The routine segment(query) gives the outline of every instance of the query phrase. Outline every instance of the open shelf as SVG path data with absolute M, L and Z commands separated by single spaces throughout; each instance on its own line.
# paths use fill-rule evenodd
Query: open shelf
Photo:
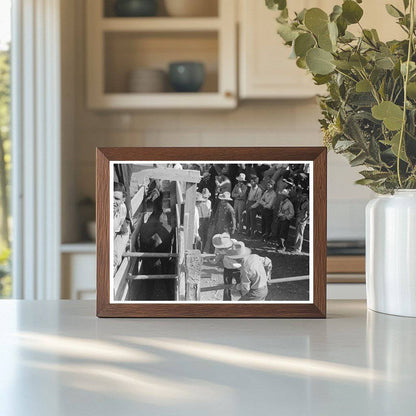
M 156 32 L 177 31 L 181 31 L 185 32 L 190 31 L 215 31 L 219 30 L 221 22 L 219 18 L 214 17 L 196 18 L 176 18 L 166 17 L 144 18 L 123 18 L 116 17 L 112 18 L 106 18 L 101 20 L 100 25 L 103 31 L 114 31 L 123 32 L 127 31 L 146 32 Z
M 104 90 L 106 94 L 123 93 L 132 94 L 128 89 L 128 78 L 131 71 L 141 68 L 147 68 L 163 70 L 167 79 L 169 64 L 176 61 L 195 61 L 204 63 L 206 77 L 200 92 L 191 93 L 190 96 L 195 95 L 218 92 L 218 41 L 216 33 L 203 33 L 197 32 L 187 33 L 177 32 L 147 33 L 125 32 L 119 33 L 112 32 L 105 34 L 104 47 L 104 55 L 105 63 L 104 67 L 105 77 Z M 173 94 L 174 92 L 167 81 L 165 91 L 157 94 Z
M 202 16 L 195 16 L 198 17 L 218 17 L 218 6 L 219 0 L 204 0 L 205 11 Z M 108 18 L 115 17 L 115 6 L 116 0 L 94 0 L 98 2 L 103 1 L 102 6 L 101 17 Z M 162 16 L 172 18 L 176 18 L 169 15 L 165 4 L 165 0 L 158 0 L 158 8 L 156 18 Z M 129 19 L 135 19 L 130 17 L 123 17 L 124 20 Z M 156 17 L 146 17 L 146 19 L 153 19 Z M 194 19 L 192 17 L 184 19 Z M 178 0 L 172 0 L 175 1 L 180 1 Z M 232 1 L 228 0 L 226 1 Z

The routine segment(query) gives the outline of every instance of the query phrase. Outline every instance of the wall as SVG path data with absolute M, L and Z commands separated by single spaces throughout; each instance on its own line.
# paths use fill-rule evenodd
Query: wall
M 242 102 L 237 110 L 229 111 L 154 111 L 120 112 L 96 112 L 88 111 L 85 106 L 85 38 L 84 7 L 83 0 L 74 0 L 76 18 L 67 20 L 65 30 L 71 34 L 64 37 L 67 43 L 63 46 L 66 54 L 65 59 L 74 65 L 72 78 L 68 71 L 64 72 L 69 79 L 62 79 L 69 93 L 74 89 L 74 111 L 66 125 L 71 133 L 66 135 L 67 143 L 63 154 L 64 200 L 65 209 L 76 211 L 77 201 L 86 196 L 94 197 L 95 189 L 95 146 L 102 146 L 314 146 L 321 145 L 321 135 L 318 122 L 319 109 L 314 99 L 306 100 L 262 101 Z M 328 238 L 359 238 L 364 236 L 364 207 L 366 202 L 372 195 L 370 191 L 353 183 L 359 175 L 340 157 L 330 153 L 328 172 Z M 64 214 L 63 222 L 64 230 L 63 237 L 64 241 L 75 240 L 74 229 L 81 229 L 68 224 Z M 73 134 L 73 142 L 69 139 Z

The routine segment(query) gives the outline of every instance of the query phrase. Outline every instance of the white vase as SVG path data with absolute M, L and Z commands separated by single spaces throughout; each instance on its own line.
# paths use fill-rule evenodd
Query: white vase
M 366 274 L 367 304 L 369 309 L 379 312 L 396 315 L 416 317 L 416 190 L 397 190 L 394 195 L 380 196 L 370 201 L 366 208 Z

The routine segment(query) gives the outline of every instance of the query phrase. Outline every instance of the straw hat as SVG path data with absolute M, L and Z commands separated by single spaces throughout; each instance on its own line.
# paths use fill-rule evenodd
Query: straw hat
M 246 180 L 246 175 L 244 173 L 240 173 L 236 178 L 237 181 L 245 182 Z
M 215 248 L 223 249 L 224 248 L 229 248 L 233 246 L 233 243 L 228 233 L 224 233 L 222 234 L 218 234 L 214 235 L 212 239 L 212 243 Z
M 219 194 L 218 199 L 223 200 L 232 201 L 232 199 L 230 193 L 231 192 L 226 191 L 226 192 Z
M 210 190 L 209 192 L 208 188 L 203 188 L 202 193 L 202 197 L 206 199 L 208 199 L 211 195 Z
M 289 190 L 285 188 L 286 189 L 284 189 L 279 193 L 282 195 L 288 196 L 289 194 Z
M 206 200 L 200 192 L 197 192 L 196 195 L 196 202 L 204 202 Z
M 231 249 L 227 252 L 227 257 L 234 259 L 237 259 L 245 257 L 251 254 L 251 249 L 245 246 L 244 242 L 240 241 L 236 241 L 233 245 Z

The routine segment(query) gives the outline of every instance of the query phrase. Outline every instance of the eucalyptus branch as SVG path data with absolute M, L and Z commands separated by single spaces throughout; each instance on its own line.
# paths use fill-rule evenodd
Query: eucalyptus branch
M 410 26 L 408 42 L 408 47 L 406 65 L 406 69 L 404 79 L 404 84 L 403 89 L 404 95 L 402 124 L 400 132 L 400 137 L 398 150 L 397 161 L 397 171 L 398 181 L 401 188 L 403 186 L 402 181 L 400 169 L 400 163 L 402 152 L 403 143 L 406 124 L 406 110 L 408 101 L 407 94 L 407 86 L 409 79 L 409 71 L 412 54 L 413 47 L 414 29 L 414 12 L 415 14 L 414 6 L 415 0 L 410 0 Z

